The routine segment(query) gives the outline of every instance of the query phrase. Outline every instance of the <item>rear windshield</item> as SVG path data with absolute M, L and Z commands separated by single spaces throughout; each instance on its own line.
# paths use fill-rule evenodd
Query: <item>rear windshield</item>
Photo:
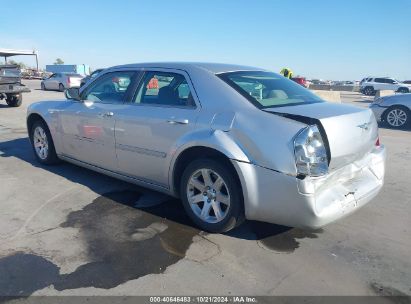
M 79 74 L 73 73 L 65 73 L 65 75 L 73 77 L 78 77 L 82 78 L 83 76 Z
M 4 68 L 5 69 L 0 69 L 0 76 L 11 77 L 20 77 L 20 70 L 16 69 Z
M 275 73 L 259 71 L 243 71 L 239 72 L 231 72 L 216 75 L 219 77 L 259 108 L 266 108 L 297 105 L 304 104 L 323 102 L 323 100 L 300 85 Z

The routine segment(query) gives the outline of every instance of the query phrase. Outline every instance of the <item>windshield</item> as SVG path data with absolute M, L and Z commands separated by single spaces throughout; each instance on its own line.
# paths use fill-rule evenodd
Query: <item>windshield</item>
M 16 69 L 4 68 L 6 69 L 0 69 L 0 76 L 11 77 L 20 77 L 20 70 Z
M 232 72 L 220 74 L 218 76 L 259 108 L 264 108 L 286 106 L 322 102 L 323 100 L 300 85 L 275 73 L 259 71 L 244 71 L 240 72 Z

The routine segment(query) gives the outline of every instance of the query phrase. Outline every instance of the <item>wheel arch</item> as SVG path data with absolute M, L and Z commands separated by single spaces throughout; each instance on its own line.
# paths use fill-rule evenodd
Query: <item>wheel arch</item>
M 217 160 L 226 165 L 235 176 L 240 185 L 243 186 L 239 177 L 239 173 L 232 163 L 232 160 L 238 160 L 244 162 L 251 162 L 249 158 L 235 142 L 230 139 L 223 142 L 219 141 L 219 137 L 229 137 L 226 132 L 220 131 L 214 131 L 208 140 L 192 142 L 188 142 L 180 147 L 175 154 L 172 161 L 171 161 L 169 173 L 170 185 L 170 189 L 172 194 L 178 197 L 179 195 L 179 179 L 187 165 L 195 159 L 206 158 Z
M 31 130 L 34 123 L 39 120 L 43 122 L 44 122 L 50 133 L 53 143 L 55 147 L 56 151 L 59 151 L 59 141 L 56 142 L 57 137 L 51 125 L 50 117 L 45 116 L 41 114 L 36 111 L 37 112 L 31 112 L 27 117 L 26 122 L 27 126 L 27 130 L 29 137 L 30 141 L 31 139 Z
M 30 138 L 30 133 L 33 125 L 36 121 L 40 120 L 44 122 L 49 129 L 50 131 L 50 128 L 46 120 L 40 114 L 36 113 L 32 113 L 28 115 L 27 120 L 27 130 Z
M 390 110 L 394 108 L 401 108 L 405 109 L 409 113 L 411 112 L 411 108 L 403 104 L 398 103 L 394 103 L 394 104 L 389 105 L 385 111 L 384 111 L 383 115 L 385 116 L 388 112 Z

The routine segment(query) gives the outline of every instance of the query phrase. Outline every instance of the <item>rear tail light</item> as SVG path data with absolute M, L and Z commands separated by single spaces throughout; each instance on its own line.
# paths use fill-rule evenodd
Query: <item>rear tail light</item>
M 321 176 L 328 173 L 328 158 L 327 153 L 321 134 L 316 125 L 311 125 L 311 126 L 304 128 L 296 137 L 294 141 L 294 147 L 295 159 L 297 171 L 297 175 Z
M 69 85 L 71 82 L 71 77 L 70 78 L 69 76 L 67 81 Z
M 378 136 L 375 144 L 375 146 L 379 147 L 380 145 L 380 140 Z

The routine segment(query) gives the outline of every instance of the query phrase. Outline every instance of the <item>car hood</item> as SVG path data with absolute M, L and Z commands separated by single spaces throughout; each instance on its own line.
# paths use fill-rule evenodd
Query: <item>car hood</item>
M 372 111 L 366 108 L 361 108 L 348 105 L 337 104 L 328 102 L 317 103 L 295 106 L 288 106 L 264 109 L 269 112 L 308 124 L 317 124 L 322 133 L 325 144 L 329 146 L 329 167 L 330 171 L 336 170 L 357 160 L 361 159 L 374 148 L 378 137 L 378 126 Z

